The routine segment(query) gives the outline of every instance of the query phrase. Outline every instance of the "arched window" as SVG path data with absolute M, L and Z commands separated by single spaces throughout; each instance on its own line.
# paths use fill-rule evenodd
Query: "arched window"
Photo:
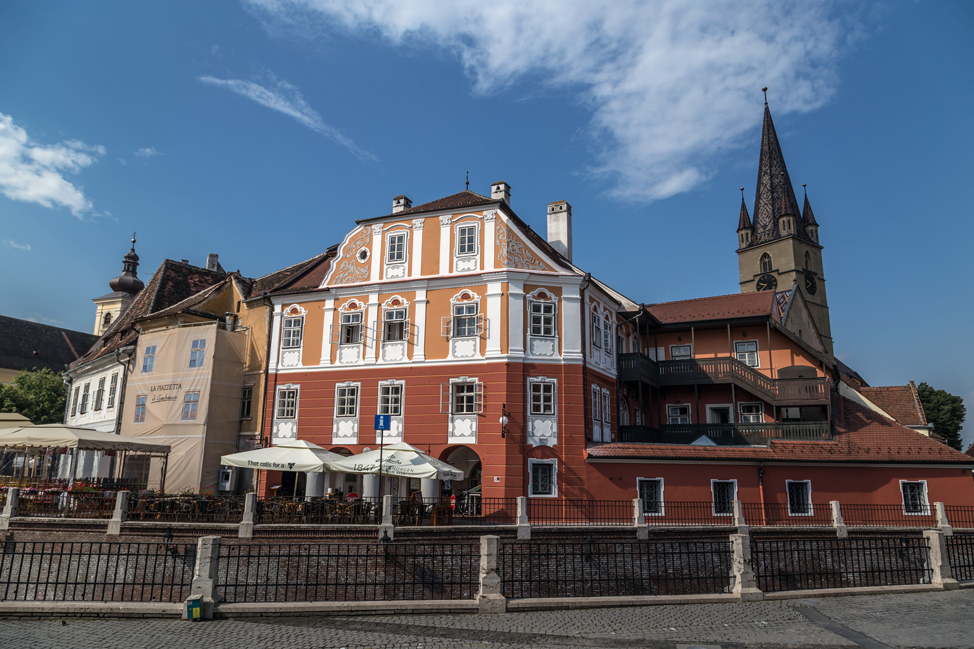
M 810 261 L 811 261 L 809 252 L 806 251 L 804 257 L 804 265 L 805 269 L 810 269 L 811 265 Z
M 772 261 L 771 257 L 768 253 L 764 253 L 760 259 L 761 272 L 770 272 L 772 269 Z
M 103 327 L 107 327 L 111 324 L 112 320 L 112 316 L 111 312 L 105 312 L 103 318 Z

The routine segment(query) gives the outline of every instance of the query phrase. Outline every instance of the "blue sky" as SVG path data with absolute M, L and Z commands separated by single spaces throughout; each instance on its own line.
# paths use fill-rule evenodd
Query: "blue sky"
M 491 181 L 504 180 L 513 185 L 512 208 L 544 234 L 546 204 L 567 199 L 574 207 L 575 263 L 644 303 L 737 292 L 736 227 L 741 187 L 752 204 L 765 84 L 792 180 L 807 185 L 821 231 L 836 353 L 876 386 L 924 381 L 974 401 L 971 278 L 967 263 L 974 238 L 970 200 L 974 41 L 974 5 L 963 2 L 857 4 L 820 2 L 594 3 L 578 0 L 481 3 L 469 0 L 405 3 L 388 0 L 254 0 L 240 3 L 3 3 L 0 19 L 0 314 L 86 330 L 93 328 L 93 298 L 108 291 L 107 280 L 117 274 L 132 231 L 137 231 L 144 280 L 166 257 L 204 264 L 207 252 L 218 252 L 223 266 L 255 277 L 317 254 L 342 238 L 354 219 L 389 213 L 392 197 L 404 192 L 417 204 L 462 190 L 467 170 L 473 190 L 488 194 Z

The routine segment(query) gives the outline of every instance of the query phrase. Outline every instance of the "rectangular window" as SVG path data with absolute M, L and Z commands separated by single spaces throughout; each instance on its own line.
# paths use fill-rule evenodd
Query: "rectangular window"
M 555 383 L 546 381 L 530 381 L 530 415 L 551 415 L 555 414 Z
M 903 498 L 904 514 L 926 515 L 930 513 L 926 490 L 926 481 L 921 481 L 911 482 L 905 481 L 901 481 L 901 487 Z
M 88 411 L 89 393 L 89 389 L 90 383 L 85 383 L 83 387 L 80 409 L 80 414 L 84 414 Z
M 671 360 L 688 360 L 692 358 L 692 354 L 691 345 L 674 345 L 670 347 L 670 356 Z
M 751 367 L 759 367 L 759 362 L 757 341 L 743 341 L 739 342 L 735 342 L 735 350 L 737 360 Z
M 402 415 L 402 398 L 403 384 L 380 384 L 379 389 L 379 399 L 378 414 L 383 415 L 388 415 L 397 417 Z
M 198 339 L 191 342 L 191 353 L 189 363 L 189 368 L 198 368 L 203 367 L 204 363 L 206 348 L 206 339 Z
M 736 498 L 736 481 L 732 480 L 728 481 L 712 480 L 713 504 L 714 515 L 733 515 L 733 502 Z
M 146 395 L 136 395 L 135 408 L 134 423 L 144 423 L 146 411 L 146 402 L 147 398 Z
M 808 516 L 812 515 L 811 493 L 811 486 L 810 481 L 789 481 L 786 481 L 788 495 L 789 515 L 794 516 Z
M 638 497 L 642 499 L 643 513 L 646 515 L 662 516 L 664 512 L 663 507 L 663 478 L 651 479 L 643 479 L 641 478 L 637 480 L 637 489 Z
M 593 312 L 591 317 L 592 327 L 592 343 L 595 348 L 601 348 L 602 344 L 602 328 L 601 319 L 598 314 Z
M 532 496 L 557 496 L 557 487 L 556 483 L 557 469 L 557 462 L 554 460 L 538 460 L 530 459 L 530 483 L 529 494 Z
M 531 335 L 542 337 L 555 337 L 555 306 L 553 303 L 531 302 Z
M 142 367 L 142 373 L 151 373 L 153 370 L 155 351 L 157 346 L 153 345 L 145 348 Z
M 478 304 L 455 304 L 453 310 L 453 333 L 454 337 L 469 337 L 478 335 Z
M 360 344 L 362 340 L 362 313 L 347 313 L 341 315 L 341 344 Z
M 690 405 L 667 405 L 667 423 L 671 425 L 690 424 Z
M 338 386 L 336 396 L 336 412 L 335 416 L 341 418 L 353 418 L 357 416 L 357 408 L 358 386 Z
M 610 355 L 613 353 L 612 340 L 612 327 L 609 320 L 605 320 L 603 327 L 603 347 L 605 354 Z
M 405 261 L 405 253 L 406 233 L 397 233 L 389 236 L 388 241 L 388 246 L 387 263 L 400 263 Z
M 104 400 L 104 396 L 106 379 L 105 377 L 101 377 L 98 382 L 98 386 L 95 393 L 94 406 L 93 410 L 98 411 L 102 410 Z
M 474 414 L 478 412 L 476 383 L 470 382 L 468 383 L 455 383 L 451 385 L 452 395 L 452 414 Z
M 282 344 L 282 348 L 287 349 L 300 348 L 302 343 L 303 327 L 303 317 L 287 317 L 283 319 Z
M 196 420 L 200 393 L 197 390 L 192 392 L 186 392 L 184 398 L 184 404 L 182 412 L 182 420 Z
M 592 385 L 592 417 L 595 422 L 601 421 L 601 391 L 599 387 L 595 385 Z
M 244 387 L 241 391 L 240 420 L 251 419 L 251 415 L 253 392 L 253 387 Z
M 477 228 L 474 224 L 470 226 L 462 226 L 457 229 L 457 256 L 468 255 L 474 255 L 477 251 Z
M 114 409 L 117 391 L 118 377 L 118 373 L 116 373 L 111 376 L 108 399 L 107 408 L 110 409 Z
M 76 416 L 77 412 L 77 408 L 79 399 L 80 390 L 80 386 L 76 386 L 74 390 L 72 401 L 71 412 L 72 417 Z
M 405 309 L 392 309 L 390 310 L 385 310 L 383 314 L 384 323 L 383 340 L 388 342 L 397 341 L 402 341 L 406 339 L 406 313 Z
M 759 423 L 763 423 L 764 418 L 763 411 L 763 404 L 759 403 L 741 403 L 739 405 L 740 423 L 748 424 Z
M 602 407 L 601 412 L 603 421 L 607 427 L 611 424 L 611 414 L 612 410 L 610 398 L 610 390 L 603 388 L 602 391 Z M 606 441 L 609 441 L 609 429 L 607 428 L 603 432 Z
M 283 388 L 278 389 L 277 412 L 277 419 L 294 419 L 296 416 L 296 412 L 298 393 L 298 389 Z

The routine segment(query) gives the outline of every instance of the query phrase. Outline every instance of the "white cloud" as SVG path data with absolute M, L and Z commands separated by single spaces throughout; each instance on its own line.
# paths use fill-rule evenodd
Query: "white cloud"
M 141 148 L 133 152 L 133 155 L 144 158 L 149 158 L 157 156 L 164 155 L 153 147 L 147 147 L 145 148 Z
M 12 240 L 7 240 L 4 242 L 13 248 L 21 250 L 28 251 L 33 250 L 29 244 L 24 244 L 18 243 Z
M 251 81 L 235 79 L 220 79 L 209 76 L 202 76 L 198 79 L 204 83 L 223 88 L 252 100 L 261 105 L 290 117 L 302 125 L 330 139 L 344 147 L 361 159 L 378 160 L 374 155 L 358 146 L 353 140 L 344 135 L 340 131 L 324 122 L 320 114 L 309 106 L 298 89 L 287 81 L 271 78 L 273 89 L 263 86 Z
M 65 323 L 61 321 L 38 314 L 34 313 L 26 317 L 25 320 L 32 322 L 38 323 L 47 324 L 54 326 L 64 327 Z
M 589 0 L 493 0 L 432 0 L 415 4 L 391 0 L 244 0 L 272 31 L 310 36 L 338 28 L 366 37 L 378 35 L 394 45 L 430 45 L 456 54 L 480 95 L 496 93 L 519 81 L 540 82 L 550 87 L 577 91 L 577 100 L 592 111 L 589 135 L 597 154 L 589 173 L 607 178 L 614 195 L 623 199 L 658 199 L 691 189 L 710 174 L 717 155 L 741 145 L 744 134 L 751 136 L 760 123 L 761 87 L 768 85 L 775 114 L 815 109 L 829 99 L 838 83 L 833 68 L 837 57 L 856 33 L 850 5 L 833 5 L 822 0 L 783 3 L 776 0 L 700 1 L 674 0 L 593 2 Z
M 55 145 L 41 145 L 31 141 L 25 130 L 15 124 L 11 116 L 0 113 L 0 192 L 12 200 L 36 203 L 50 208 L 56 205 L 67 207 L 76 217 L 81 218 L 93 208 L 81 189 L 64 178 L 64 173 L 74 174 L 94 163 L 97 157 L 106 154 L 104 146 L 90 146 L 76 140 L 69 140 Z

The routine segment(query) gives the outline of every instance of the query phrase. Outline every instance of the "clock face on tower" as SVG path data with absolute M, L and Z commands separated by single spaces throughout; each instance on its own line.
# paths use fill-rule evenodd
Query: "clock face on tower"
M 764 274 L 757 279 L 756 288 L 759 291 L 775 290 L 777 286 L 777 281 L 776 277 L 770 274 Z
M 815 276 L 810 272 L 806 272 L 804 276 L 804 280 L 806 292 L 810 295 L 814 295 L 817 290 L 817 284 Z

